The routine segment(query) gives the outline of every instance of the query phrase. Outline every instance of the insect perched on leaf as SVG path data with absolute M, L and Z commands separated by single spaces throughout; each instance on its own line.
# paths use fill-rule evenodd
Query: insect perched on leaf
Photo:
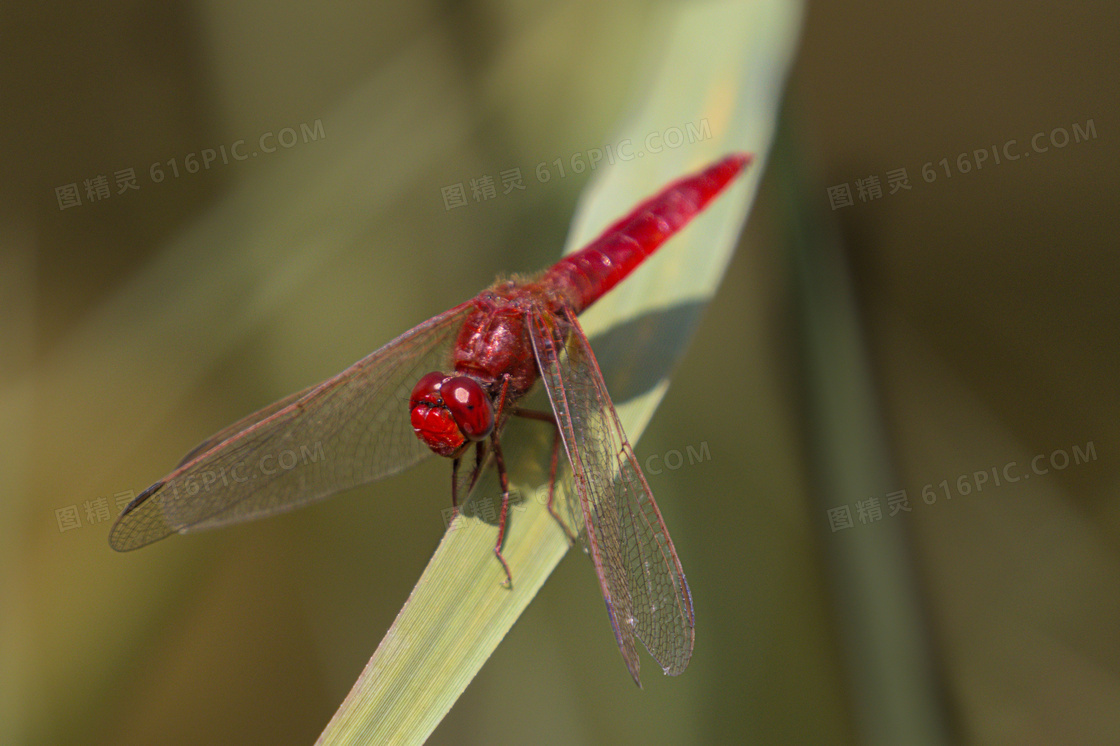
M 114 550 L 129 551 L 176 533 L 217 527 L 279 513 L 401 471 L 433 453 L 452 459 L 452 505 L 466 498 L 485 468 L 496 468 L 503 497 L 494 552 L 511 587 L 513 573 L 501 552 L 509 513 L 510 488 L 501 441 L 504 425 L 514 416 L 543 420 L 555 426 L 547 507 L 572 539 L 582 532 L 595 567 L 617 641 L 634 680 L 640 684 L 636 637 L 670 676 L 682 673 L 690 660 L 694 638 L 693 606 L 682 567 L 652 494 L 619 421 L 595 357 L 576 317 L 624 278 L 715 198 L 751 160 L 737 153 L 672 183 L 609 227 L 596 240 L 533 278 L 500 281 L 471 299 L 411 329 L 331 379 L 291 395 L 227 427 L 190 451 L 177 468 L 131 502 L 112 526 L 109 539 Z M 584 524 L 573 531 L 557 514 L 552 501 L 561 445 L 566 453 Z M 304 459 L 290 468 L 246 469 L 299 446 L 318 443 L 326 458 Z M 531 411 L 518 405 L 540 379 L 552 412 Z

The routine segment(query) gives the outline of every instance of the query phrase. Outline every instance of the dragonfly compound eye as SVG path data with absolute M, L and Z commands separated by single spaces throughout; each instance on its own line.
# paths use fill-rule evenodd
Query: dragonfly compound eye
M 423 404 L 433 407 L 440 406 L 440 385 L 449 377 L 437 371 L 426 374 L 420 379 L 414 387 L 410 397 L 410 409 L 415 409 L 418 405 Z
M 457 376 L 447 380 L 442 384 L 441 393 L 444 404 L 451 413 L 463 434 L 472 441 L 480 441 L 489 436 L 494 426 L 494 413 L 490 399 L 477 381 L 467 376 Z
M 416 436 L 434 452 L 445 457 L 455 457 L 461 454 L 468 442 L 453 414 L 444 404 L 441 397 L 441 391 L 448 376 L 438 372 L 426 374 L 416 385 L 410 397 L 410 421 Z

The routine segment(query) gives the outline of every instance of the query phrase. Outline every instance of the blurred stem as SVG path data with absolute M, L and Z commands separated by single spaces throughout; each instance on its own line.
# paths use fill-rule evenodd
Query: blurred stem
M 906 535 L 906 512 L 890 518 L 886 497 L 898 484 L 892 469 L 880 409 L 861 328 L 853 286 L 833 218 L 819 208 L 825 195 L 806 190 L 817 181 L 807 178 L 786 110 L 773 153 L 782 216 L 787 223 L 800 328 L 804 423 L 815 496 L 812 519 L 821 527 L 858 740 L 865 744 L 948 744 L 950 730 Z M 847 505 L 854 525 L 833 532 L 827 510 Z M 882 519 L 862 523 L 856 504 L 878 498 Z

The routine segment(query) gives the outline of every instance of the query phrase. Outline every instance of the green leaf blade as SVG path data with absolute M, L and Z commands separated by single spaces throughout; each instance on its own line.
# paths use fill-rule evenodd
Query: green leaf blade
M 801 8 L 796 2 L 686 4 L 668 10 L 669 39 L 643 108 L 626 123 L 613 141 L 647 142 L 650 132 L 666 133 L 668 127 L 705 127 L 710 136 L 688 145 L 601 167 L 581 202 L 565 251 L 575 250 L 657 188 L 728 153 L 740 150 L 756 154 L 750 169 L 689 226 L 581 317 L 612 394 L 627 393 L 614 401 L 627 436 L 635 443 L 667 389 L 670 372 L 686 347 L 700 310 L 716 289 L 728 263 L 757 187 L 772 135 L 782 88 L 798 31 Z M 528 499 L 510 515 L 503 553 L 513 572 L 513 589 L 501 587 L 504 574 L 492 551 L 498 533 L 488 521 L 460 516 L 455 520 L 390 630 L 318 743 L 421 743 L 434 730 L 536 594 L 570 546 L 564 533 L 544 507 L 549 434 L 537 424 L 512 422 L 502 437 L 513 488 Z M 609 332 L 628 323 L 647 332 L 639 338 Z M 478 485 L 475 496 L 498 494 L 492 476 Z M 620 681 L 626 668 L 619 656 Z

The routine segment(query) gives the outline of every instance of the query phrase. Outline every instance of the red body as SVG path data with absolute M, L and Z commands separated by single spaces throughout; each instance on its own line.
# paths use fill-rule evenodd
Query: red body
M 505 405 L 512 405 L 529 391 L 540 375 L 525 322 L 531 312 L 543 305 L 546 311 L 559 320 L 558 339 L 566 339 L 569 330 L 563 327 L 564 308 L 578 315 L 623 279 L 706 206 L 749 162 L 749 155 L 735 154 L 715 163 L 699 173 L 671 183 L 608 228 L 597 240 L 558 262 L 532 281 L 504 281 L 479 294 L 472 302 L 475 307 L 462 326 L 452 352 L 454 371 L 477 380 L 492 399 L 505 387 Z M 435 422 L 432 430 L 417 429 L 417 435 L 435 451 L 445 456 L 459 452 L 452 444 L 465 441 L 448 432 L 448 422 Z
M 562 259 L 543 274 L 540 281 L 543 286 L 555 288 L 564 295 L 577 315 L 621 281 L 644 260 L 703 209 L 749 163 L 750 157 L 744 154 L 735 154 L 715 163 L 699 173 L 669 184 L 656 195 L 639 205 L 628 215 L 611 226 L 596 240 L 582 249 Z

